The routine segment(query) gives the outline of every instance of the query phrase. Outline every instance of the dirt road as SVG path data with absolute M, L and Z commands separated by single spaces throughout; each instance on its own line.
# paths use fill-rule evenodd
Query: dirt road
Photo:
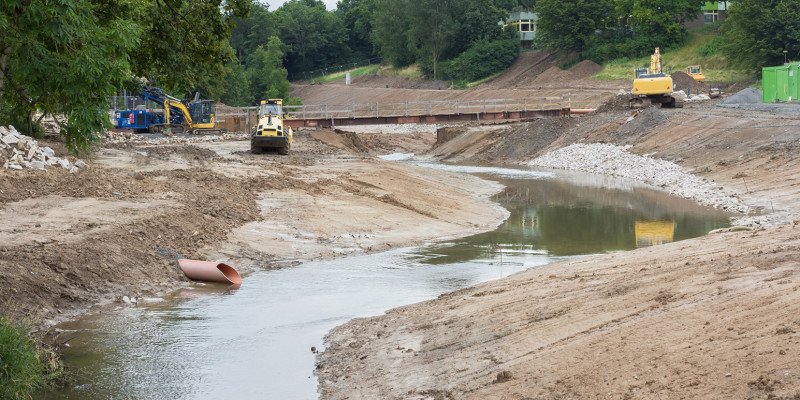
M 45 171 L 0 169 L 0 298 L 23 310 L 42 310 L 43 326 L 74 317 L 93 306 L 119 305 L 123 295 L 131 298 L 152 297 L 189 284 L 170 257 L 157 254 L 160 248 L 169 249 L 189 258 L 227 262 L 241 272 L 290 266 L 303 260 L 364 253 L 489 230 L 501 222 L 508 212 L 487 199 L 501 188 L 494 183 L 471 177 L 392 163 L 370 156 L 365 143 L 384 152 L 414 152 L 431 145 L 435 139 L 431 132 L 402 135 L 354 135 L 322 130 L 299 132 L 291 156 L 249 154 L 248 140 L 183 143 L 174 139 L 121 141 L 98 146 L 85 161 L 90 165 L 76 175 L 54 166 Z M 39 142 L 53 147 L 60 156 L 67 152 L 56 139 Z
M 429 157 L 456 161 L 524 163 L 548 151 L 583 141 L 631 145 L 630 152 L 673 161 L 733 193 L 753 209 L 782 212 L 784 225 L 741 232 L 720 233 L 678 243 L 550 265 L 445 295 L 435 300 L 388 311 L 384 316 L 356 320 L 335 329 L 326 337 L 327 349 L 319 356 L 317 374 L 323 399 L 562 399 L 581 398 L 614 399 L 739 399 L 800 398 L 800 225 L 800 152 L 800 119 L 792 115 L 728 110 L 705 103 L 678 110 L 649 109 L 629 121 L 630 110 L 616 110 L 578 118 L 550 120 L 496 127 L 469 127 L 458 137 L 432 151 Z

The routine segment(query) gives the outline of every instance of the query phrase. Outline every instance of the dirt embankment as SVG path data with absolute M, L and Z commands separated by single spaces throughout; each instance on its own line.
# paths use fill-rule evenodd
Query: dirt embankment
M 526 163 L 538 155 L 575 143 L 598 142 L 632 146 L 630 152 L 671 161 L 731 191 L 754 209 L 784 211 L 795 220 L 786 225 L 741 232 L 719 233 L 687 241 L 538 267 L 508 278 L 443 295 L 439 299 L 391 310 L 379 317 L 354 320 L 333 330 L 326 338 L 327 348 L 317 359 L 322 398 L 552 399 L 571 398 L 623 399 L 680 398 L 705 399 L 734 398 L 747 399 L 800 398 L 800 377 L 795 370 L 800 356 L 800 157 L 800 118 L 794 115 L 722 109 L 705 102 L 673 110 L 650 109 L 631 118 L 629 109 L 578 117 L 535 121 L 499 127 L 476 127 L 433 149 L 431 158 L 461 161 Z
M 358 135 L 322 130 L 314 132 L 299 131 L 291 156 L 249 154 L 247 140 L 185 143 L 172 139 L 122 141 L 97 145 L 85 160 L 89 166 L 75 175 L 62 168 L 13 170 L 0 168 L 0 297 L 23 310 L 43 310 L 44 326 L 73 317 L 91 306 L 118 302 L 123 295 L 131 298 L 152 297 L 190 283 L 176 267 L 173 257 L 158 255 L 160 247 L 193 259 L 225 261 L 242 272 L 293 265 L 297 260 L 378 251 L 444 237 L 460 236 L 493 228 L 507 213 L 487 198 L 500 187 L 479 179 L 382 161 L 369 155 L 389 149 L 417 149 L 421 143 L 434 143 L 434 135 L 419 133 L 407 136 Z M 60 157 L 68 154 L 58 140 L 46 140 L 39 144 L 51 146 Z
M 344 79 L 329 83 L 312 85 L 294 82 L 290 91 L 293 96 L 300 97 L 305 104 L 350 104 L 395 103 L 456 100 L 525 99 L 565 96 L 583 97 L 594 96 L 597 103 L 622 89 L 630 90 L 631 81 L 606 81 L 588 78 L 601 71 L 602 67 L 590 61 L 582 61 L 566 71 L 557 67 L 571 57 L 552 52 L 536 51 L 522 53 L 516 62 L 510 68 L 494 79 L 466 90 L 454 90 L 449 83 L 438 81 L 422 81 L 405 78 L 373 77 L 355 77 L 349 86 L 345 84 Z

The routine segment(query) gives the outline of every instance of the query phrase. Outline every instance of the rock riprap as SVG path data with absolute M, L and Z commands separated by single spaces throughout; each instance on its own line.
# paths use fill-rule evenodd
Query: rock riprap
M 701 204 L 716 207 L 730 212 L 749 213 L 750 208 L 739 200 L 737 194 L 724 191 L 713 182 L 707 181 L 684 171 L 680 166 L 669 161 L 633 154 L 626 151 L 632 146 L 619 146 L 601 143 L 582 144 L 577 143 L 546 154 L 531 161 L 529 165 L 559 169 L 567 169 L 634 179 L 663 189 L 672 194 L 694 200 Z
M 21 170 L 29 168 L 34 168 L 46 171 L 48 166 L 58 166 L 71 172 L 76 173 L 87 166 L 83 161 L 79 160 L 73 163 L 66 158 L 56 157 L 54 150 L 47 146 L 41 147 L 36 139 L 21 134 L 12 126 L 4 127 L 0 125 L 0 163 L 6 169 Z

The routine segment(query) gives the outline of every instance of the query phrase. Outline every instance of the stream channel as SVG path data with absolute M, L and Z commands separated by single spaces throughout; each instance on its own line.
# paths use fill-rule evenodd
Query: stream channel
M 493 198 L 509 210 L 510 216 L 496 230 L 450 241 L 325 261 L 312 261 L 293 268 L 255 272 L 245 277 L 243 285 L 238 289 L 216 284 L 195 284 L 162 299 L 150 299 L 112 313 L 88 317 L 61 327 L 76 330 L 63 359 L 71 370 L 79 369 L 79 383 L 62 390 L 40 394 L 39 399 L 317 399 L 313 346 L 323 351 L 323 336 L 332 328 L 354 318 L 379 315 L 388 309 L 434 298 L 443 293 L 506 276 L 533 267 L 580 256 L 628 250 L 701 236 L 713 229 L 729 226 L 729 215 L 630 181 L 604 176 L 553 171 L 423 164 L 431 167 L 471 173 L 502 183 L 507 189 Z

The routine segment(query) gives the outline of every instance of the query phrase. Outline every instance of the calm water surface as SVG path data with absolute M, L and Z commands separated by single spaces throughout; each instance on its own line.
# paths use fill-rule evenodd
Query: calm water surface
M 435 167 L 475 173 L 506 185 L 508 189 L 494 198 L 510 211 L 510 216 L 497 230 L 453 241 L 329 261 L 309 262 L 294 268 L 254 273 L 246 277 L 240 289 L 215 284 L 195 285 L 162 300 L 148 302 L 107 315 L 94 316 L 62 327 L 77 330 L 63 359 L 70 368 L 81 368 L 81 378 L 76 386 L 36 397 L 57 399 L 317 399 L 312 346 L 322 349 L 324 334 L 332 328 L 351 319 L 382 314 L 387 309 L 433 298 L 440 294 L 552 262 L 578 256 L 631 249 L 696 237 L 728 224 L 727 215 L 626 181 L 601 176 L 494 168 L 429 165 Z

